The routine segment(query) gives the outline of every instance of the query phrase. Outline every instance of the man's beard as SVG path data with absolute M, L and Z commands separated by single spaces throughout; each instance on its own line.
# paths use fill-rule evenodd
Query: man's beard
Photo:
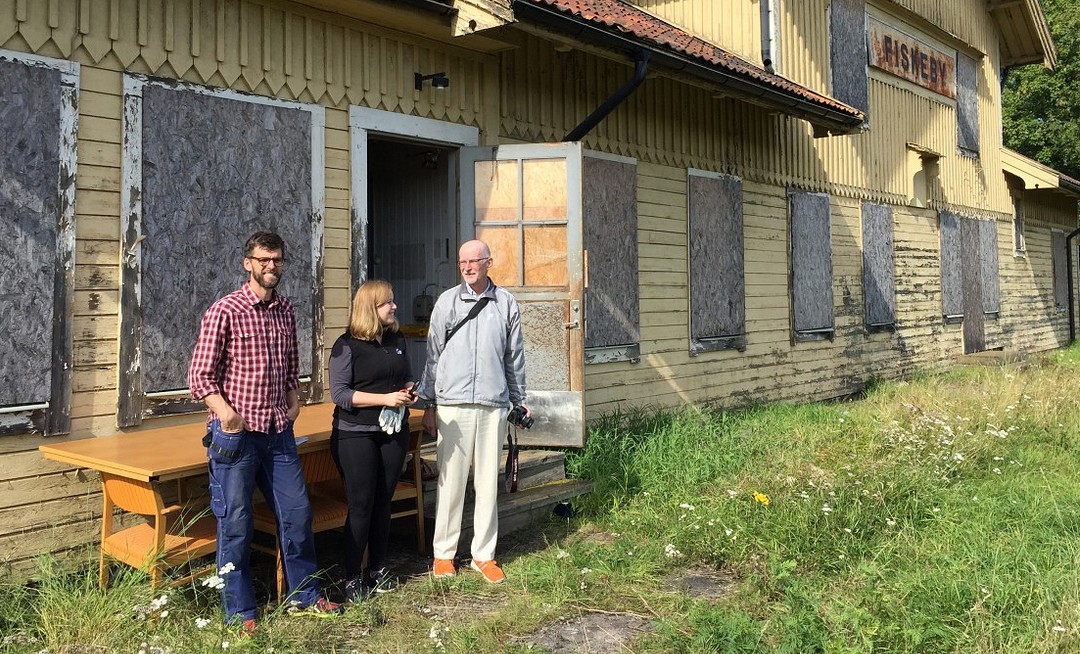
M 257 284 L 261 287 L 268 290 L 274 290 L 280 281 L 280 275 L 275 275 L 268 273 L 261 273 L 256 275 L 253 273 L 253 277 Z

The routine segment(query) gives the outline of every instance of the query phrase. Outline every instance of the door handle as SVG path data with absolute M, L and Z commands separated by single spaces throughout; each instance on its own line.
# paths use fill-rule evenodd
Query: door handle
M 569 330 L 570 329 L 576 329 L 580 328 L 580 324 L 578 320 L 573 321 L 564 323 L 564 327 Z

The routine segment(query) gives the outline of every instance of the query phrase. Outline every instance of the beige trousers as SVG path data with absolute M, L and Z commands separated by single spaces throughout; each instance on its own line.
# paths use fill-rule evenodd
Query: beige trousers
M 434 558 L 453 559 L 457 552 L 461 529 L 466 488 L 471 465 L 473 472 L 473 485 L 475 493 L 473 526 L 474 532 L 471 547 L 472 558 L 481 562 L 494 559 L 498 530 L 497 496 L 501 475 L 502 438 L 507 409 L 477 405 L 440 405 L 437 409 L 437 453 L 438 475 L 436 512 L 433 546 Z

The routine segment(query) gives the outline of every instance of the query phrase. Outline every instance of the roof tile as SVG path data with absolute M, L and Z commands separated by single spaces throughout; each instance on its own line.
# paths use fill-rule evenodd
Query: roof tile
M 640 40 L 747 79 L 762 83 L 805 100 L 854 116 L 862 116 L 858 109 L 816 92 L 780 76 L 769 72 L 731 53 L 620 0 L 521 0 L 531 4 L 548 7 L 557 11 L 614 31 L 618 31 L 634 37 Z

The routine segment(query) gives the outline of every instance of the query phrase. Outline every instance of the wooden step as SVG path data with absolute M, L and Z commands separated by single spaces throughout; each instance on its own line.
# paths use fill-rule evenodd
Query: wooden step
M 521 450 L 519 457 L 519 473 L 518 486 L 519 492 L 537 486 L 565 479 L 565 458 L 563 452 L 548 450 Z M 424 490 L 426 510 L 434 511 L 434 504 L 437 486 L 437 478 L 424 480 Z M 437 463 L 434 449 L 422 451 L 422 456 L 426 468 L 437 471 Z M 472 501 L 472 475 L 470 471 L 470 479 L 466 492 L 466 501 Z M 500 485 L 500 496 L 507 493 Z M 505 450 L 499 461 L 505 462 Z
M 501 493 L 498 500 L 499 532 L 502 535 L 523 529 L 535 524 L 552 513 L 555 506 L 561 502 L 571 500 L 592 490 L 592 482 L 580 480 L 562 479 L 511 493 Z M 460 555 L 467 556 L 470 549 L 473 530 L 473 502 L 467 498 L 464 508 L 461 533 L 458 551 Z M 425 514 L 428 525 L 428 534 L 433 533 L 435 512 L 434 508 Z

